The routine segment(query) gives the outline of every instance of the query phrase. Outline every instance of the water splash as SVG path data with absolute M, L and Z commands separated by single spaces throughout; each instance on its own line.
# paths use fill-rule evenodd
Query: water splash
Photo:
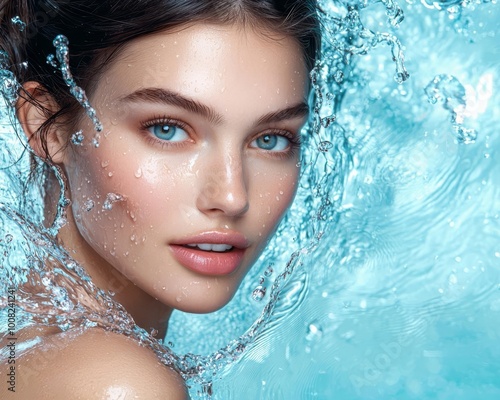
M 104 211 L 110 211 L 113 209 L 113 205 L 118 202 L 125 201 L 125 196 L 115 193 L 108 193 L 102 207 Z
M 441 102 L 444 108 L 450 112 L 450 117 L 454 131 L 458 140 L 465 144 L 474 143 L 477 138 L 477 133 L 474 129 L 463 127 L 467 105 L 466 89 L 457 78 L 451 75 L 441 74 L 434 77 L 433 79 L 424 89 L 431 104 L 435 104 Z
M 14 107 L 18 99 L 18 93 L 20 86 L 17 79 L 14 74 L 8 70 L 10 62 L 8 54 L 4 51 L 0 49 L 0 92 L 9 106 Z
M 2 277 L 17 284 L 26 277 L 18 259 L 30 260 L 30 268 L 48 284 L 38 297 L 26 297 L 21 304 L 39 324 L 59 326 L 63 329 L 92 326 L 99 326 L 131 336 L 153 349 L 167 365 L 175 365 L 196 391 L 200 384 L 202 396 L 217 395 L 217 376 L 245 355 L 253 357 L 260 347 L 279 354 L 279 343 L 267 342 L 274 326 L 300 311 L 298 338 L 304 339 L 317 365 L 324 366 L 323 372 L 314 371 L 314 382 L 326 380 L 341 391 L 350 385 L 361 391 L 383 390 L 386 375 L 390 394 L 421 382 L 410 397 L 418 397 L 428 377 L 419 375 L 420 370 L 407 379 L 400 373 L 404 352 L 397 356 L 392 342 L 384 343 L 385 338 L 402 336 L 408 340 L 422 341 L 426 329 L 431 338 L 439 337 L 440 329 L 448 331 L 445 318 L 434 324 L 429 318 L 421 328 L 422 318 L 427 318 L 416 306 L 407 313 L 393 312 L 392 306 L 403 302 L 405 286 L 415 282 L 414 292 L 424 296 L 433 290 L 432 282 L 418 273 L 419 261 L 414 244 L 438 237 L 431 233 L 444 217 L 438 214 L 428 232 L 422 233 L 422 220 L 433 217 L 428 197 L 443 202 L 449 201 L 439 189 L 433 194 L 432 170 L 424 164 L 433 158 L 413 155 L 429 153 L 441 142 L 432 142 L 432 135 L 424 132 L 425 109 L 418 98 L 424 88 L 411 79 L 403 85 L 406 95 L 392 82 L 384 84 L 385 95 L 395 100 L 390 107 L 384 103 L 384 96 L 369 87 L 381 78 L 380 59 L 371 59 L 375 69 L 370 76 L 360 64 L 374 55 L 379 44 L 394 44 L 388 57 L 396 66 L 396 83 L 407 79 L 399 39 L 390 29 L 386 35 L 366 28 L 360 12 L 369 11 L 374 2 L 324 2 L 325 25 L 324 59 L 318 62 L 311 75 L 317 100 L 311 125 L 305 132 L 302 178 L 297 197 L 297 206 L 291 213 L 285 229 L 280 229 L 275 240 L 263 256 L 261 272 L 272 259 L 277 278 L 269 294 L 269 301 L 257 321 L 241 336 L 206 356 L 189 354 L 179 357 L 171 354 L 168 348 L 137 327 L 123 309 L 107 294 L 100 293 L 78 265 L 48 236 L 35 225 L 29 223 L 28 216 L 0 207 L 0 221 L 16 222 L 19 230 L 6 230 L 2 247 Z M 448 303 L 430 309 L 428 304 L 440 304 L 433 297 L 421 307 L 436 315 L 457 306 L 445 296 L 458 296 L 456 290 L 464 290 L 468 276 L 475 269 L 487 277 L 489 267 L 479 259 L 470 259 L 462 270 L 456 271 L 451 285 L 448 271 L 439 293 Z M 475 237 L 458 240 L 479 249 L 489 236 L 498 241 L 498 213 L 488 212 L 479 217 L 486 228 L 479 243 Z M 466 189 L 482 190 L 481 197 L 473 197 L 475 208 L 484 209 L 483 198 L 491 199 L 491 187 L 468 175 Z M 371 294 L 375 304 L 372 316 L 356 299 L 356 290 Z M 401 258 L 395 261 L 383 252 L 405 243 L 406 235 L 410 244 Z M 315 284 L 324 293 L 322 307 L 319 302 L 307 307 L 307 291 L 316 289 Z M 287 365 L 280 366 L 279 371 L 294 371 L 298 357 L 288 346 Z M 417 219 L 404 218 L 414 211 L 406 201 L 413 197 L 423 204 Z M 458 183 L 445 170 L 436 187 L 452 187 Z M 375 365 L 370 381 L 357 375 L 364 363 Z M 467 222 L 467 217 L 449 209 L 445 217 L 457 220 L 455 227 Z M 83 307 L 72 287 L 77 287 L 86 292 L 91 305 Z M 440 235 L 434 257 L 442 259 L 446 235 Z M 385 113 L 394 116 L 397 134 L 383 124 Z M 462 101 L 458 85 L 458 96 L 450 102 L 451 110 L 443 106 L 458 121 L 460 116 L 451 105 Z M 383 286 L 371 286 L 379 272 L 391 290 L 386 293 Z M 375 166 L 371 171 L 368 159 L 392 172 L 382 178 Z M 387 16 L 400 20 L 394 4 L 385 3 Z M 343 191 L 345 175 L 349 166 L 349 189 L 355 188 L 355 196 Z M 426 182 L 413 191 L 402 184 L 415 181 Z M 257 361 L 249 360 L 261 370 L 266 370 L 265 356 Z M 400 226 L 412 226 L 411 231 L 393 238 Z M 452 204 L 466 203 L 466 196 L 457 192 Z M 385 369 L 376 367 L 379 360 L 388 358 L 392 364 Z M 243 290 L 246 299 L 255 287 L 255 279 Z M 446 270 L 447 264 L 434 261 L 433 270 Z M 314 286 L 301 279 L 303 273 L 310 273 Z M 293 246 L 306 250 L 294 252 L 290 260 L 286 260 Z M 283 398 L 283 393 L 267 396 L 267 391 L 260 398 Z M 411 363 L 418 363 L 418 356 L 408 351 Z M 38 244 L 44 243 L 45 253 L 37 254 Z M 361 94 L 367 97 L 358 103 L 351 99 Z M 448 342 L 440 344 L 455 355 L 460 353 L 447 346 Z M 352 390 L 345 398 L 362 398 Z M 63 196 L 59 206 L 61 213 L 67 205 Z M 380 337 L 365 337 L 373 331 L 382 333 Z M 7 98 L 18 93 L 10 89 L 5 91 Z M 21 257 L 11 257 L 17 251 L 26 251 Z M 389 206 L 403 203 L 404 207 L 395 210 Z M 323 258 L 312 252 L 318 245 Z M 460 146 L 464 152 L 478 146 Z M 12 78 L 2 70 L 2 80 Z M 387 224 L 393 224 L 397 230 L 389 231 Z M 452 321 L 459 325 L 465 317 Z M 468 229 L 461 229 L 461 235 L 467 235 Z M 329 283 L 328 292 L 320 286 Z M 372 179 L 366 179 L 362 172 L 367 172 Z M 338 375 L 347 379 L 331 380 Z M 397 219 L 393 217 L 394 210 L 399 211 Z M 22 236 L 25 240 L 22 246 L 18 244 Z M 360 365 L 350 365 L 353 358 Z M 403 135 L 408 142 L 401 146 Z M 412 304 L 420 304 L 416 296 Z M 483 357 L 494 365 L 495 360 Z M 464 332 L 470 332 L 472 322 Z M 367 213 L 371 208 L 376 216 Z M 399 115 L 396 105 L 403 110 Z M 461 381 L 460 388 L 468 384 Z
M 99 119 L 95 110 L 90 104 L 84 90 L 76 84 L 70 70 L 69 57 L 69 40 L 63 35 L 59 35 L 53 40 L 53 45 L 56 50 L 55 58 L 57 59 L 61 73 L 66 84 L 69 87 L 71 95 L 78 101 L 85 110 L 94 125 L 95 130 L 100 133 L 103 129 L 103 126 Z M 47 63 L 54 64 L 54 55 L 50 55 L 47 58 Z

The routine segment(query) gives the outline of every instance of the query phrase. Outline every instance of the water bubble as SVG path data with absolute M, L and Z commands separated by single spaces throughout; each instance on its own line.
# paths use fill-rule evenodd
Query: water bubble
M 81 130 L 79 131 L 74 133 L 71 137 L 71 142 L 73 145 L 82 146 L 84 139 L 83 131 Z
M 13 240 L 13 236 L 12 234 L 9 234 L 5 235 L 5 242 L 7 243 L 11 243 Z
M 58 67 L 55 56 L 54 54 L 49 54 L 46 59 L 47 63 L 53 67 L 56 68 Z
M 22 33 L 24 31 L 26 27 L 26 23 L 22 21 L 20 17 L 18 16 L 16 16 L 12 18 L 11 21 L 15 27 L 16 26 Z
M 253 290 L 252 295 L 252 299 L 256 301 L 260 301 L 265 297 L 266 293 L 266 288 L 260 285 Z
M 102 206 L 103 210 L 105 210 L 109 211 L 113 209 L 113 204 L 117 202 L 123 201 L 126 199 L 122 195 L 114 193 L 108 193 L 106 197 L 106 199 Z

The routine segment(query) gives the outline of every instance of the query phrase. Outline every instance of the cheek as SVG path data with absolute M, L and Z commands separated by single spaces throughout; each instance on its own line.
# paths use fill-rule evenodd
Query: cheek
M 251 205 L 254 211 L 255 222 L 260 225 L 260 230 L 268 235 L 274 230 L 293 200 L 295 196 L 299 173 L 299 168 L 294 165 L 291 167 L 274 171 L 271 169 L 257 173 L 252 178 L 251 187 L 252 185 Z

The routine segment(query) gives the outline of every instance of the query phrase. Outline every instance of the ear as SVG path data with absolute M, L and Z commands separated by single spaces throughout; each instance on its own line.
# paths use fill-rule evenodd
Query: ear
M 43 145 L 44 140 L 41 136 L 40 132 L 40 128 L 50 115 L 56 113 L 60 108 L 54 98 L 37 82 L 30 81 L 23 85 L 24 95 L 20 97 L 16 106 L 17 116 L 24 132 L 28 139 L 28 142 L 35 154 L 45 160 L 50 160 L 56 164 L 62 163 L 64 159 L 64 151 L 66 143 L 64 136 L 59 130 L 56 124 L 49 126 L 46 137 L 46 152 Z

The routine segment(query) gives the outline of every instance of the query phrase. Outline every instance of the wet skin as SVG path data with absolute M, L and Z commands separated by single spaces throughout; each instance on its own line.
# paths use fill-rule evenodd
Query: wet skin
M 292 39 L 258 33 L 249 27 L 198 24 L 175 32 L 155 34 L 129 42 L 99 79 L 95 90 L 89 97 L 104 126 L 97 149 L 90 141 L 96 135 L 91 123 L 84 115 L 78 123 L 85 137 L 82 147 L 73 145 L 55 155 L 68 179 L 70 200 L 69 221 L 58 236 L 74 258 L 84 266 L 99 287 L 116 292 L 115 297 L 145 329 L 155 328 L 163 335 L 171 310 L 176 309 L 198 313 L 214 311 L 229 301 L 252 264 L 260 254 L 294 197 L 299 173 L 299 132 L 307 117 L 306 99 L 308 91 L 307 72 L 299 45 Z M 174 246 L 195 235 L 212 232 L 243 240 L 239 255 L 231 260 L 234 265 L 224 266 L 225 255 L 206 255 L 221 258 L 204 269 L 180 261 Z M 109 210 L 105 208 L 105 201 L 109 193 L 120 195 Z M 203 256 L 203 251 L 181 247 L 186 251 Z M 195 240 L 194 243 L 212 243 L 210 234 L 206 240 Z

